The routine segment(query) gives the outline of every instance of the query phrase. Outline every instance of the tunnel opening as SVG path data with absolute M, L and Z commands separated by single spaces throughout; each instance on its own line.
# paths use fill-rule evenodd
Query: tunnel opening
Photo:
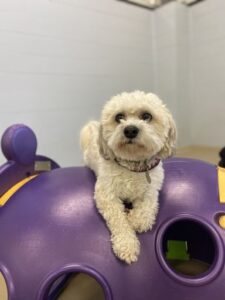
M 73 273 L 72 272 L 67 274 L 63 274 L 60 276 L 52 283 L 48 293 L 47 299 L 50 300 L 106 300 L 104 289 L 100 283 L 92 276 L 88 274 L 83 272 Z
M 169 225 L 166 229 L 163 235 L 162 242 L 162 250 L 164 259 L 171 270 L 175 272 L 180 275 L 192 277 L 193 278 L 201 276 L 208 273 L 215 263 L 217 254 L 215 242 L 211 232 L 210 232 L 208 228 L 199 222 L 192 220 L 185 219 L 183 220 L 181 219 Z

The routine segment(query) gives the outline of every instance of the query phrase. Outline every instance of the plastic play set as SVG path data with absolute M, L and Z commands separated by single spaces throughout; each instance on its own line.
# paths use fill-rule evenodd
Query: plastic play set
M 37 142 L 35 135 L 31 129 L 23 125 L 13 125 L 5 131 L 2 137 L 2 150 L 7 160 L 0 168 L 0 270 L 6 281 L 9 300 L 55 300 L 71 275 L 82 272 L 94 277 L 102 287 L 106 300 L 210 300 L 222 300 L 225 296 L 225 266 L 224 262 L 225 232 L 225 169 L 197 160 L 178 158 L 164 160 L 165 178 L 163 188 L 160 194 L 160 211 L 153 230 L 139 236 L 141 243 L 141 255 L 136 263 L 127 265 L 116 258 L 111 249 L 110 236 L 105 224 L 95 207 L 93 196 L 95 176 L 87 167 L 60 168 L 52 159 L 36 154 Z

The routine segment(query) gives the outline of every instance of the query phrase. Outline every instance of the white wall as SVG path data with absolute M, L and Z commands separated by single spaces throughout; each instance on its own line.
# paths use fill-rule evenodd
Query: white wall
M 169 106 L 174 113 L 177 122 L 179 133 L 179 146 L 194 145 L 221 146 L 225 146 L 225 136 L 223 128 L 225 128 L 225 58 L 225 0 L 206 0 L 189 7 L 174 2 L 170 3 L 155 11 L 153 18 L 153 25 L 154 33 L 153 38 L 155 60 L 155 91 L 169 101 Z
M 50 156 L 64 166 L 70 165 L 81 164 L 81 155 L 79 150 L 78 137 L 80 128 L 87 120 L 98 117 L 102 105 L 110 96 L 125 90 L 143 89 L 149 91 L 153 89 L 153 74 L 151 32 L 151 12 L 147 10 L 113 0 L 0 0 L 0 120 L 0 134 L 8 126 L 14 123 L 24 123 L 32 127 L 38 136 L 39 146 L 39 153 Z M 0 161 L 4 162 L 4 158 L 0 155 Z
M 191 116 L 192 120 L 191 125 L 191 135 L 193 144 L 217 146 L 225 146 L 225 81 L 225 0 L 206 0 L 191 8 L 189 12 L 190 16 L 190 24 L 191 42 L 190 46 L 191 60 L 191 68 L 190 72 L 191 82 Z
M 181 146 L 187 146 L 192 145 L 191 133 L 191 129 L 192 123 L 191 117 L 190 92 L 190 38 L 189 17 L 188 13 L 190 9 L 183 5 L 178 3 L 176 6 L 176 19 L 177 27 L 176 25 L 177 37 L 177 86 L 176 92 L 177 100 L 177 121 L 179 134 L 178 145 Z
M 154 92 L 157 94 L 165 101 L 172 112 L 175 118 L 177 118 L 177 100 L 176 96 L 177 80 L 177 72 L 176 74 L 177 66 L 176 55 L 177 47 L 176 24 L 176 5 L 173 1 L 172 3 L 164 6 L 154 11 L 152 20 L 153 36 L 153 51 L 154 73 Z
M 177 124 L 179 134 L 178 145 L 183 146 L 191 144 L 190 131 L 190 117 L 188 113 L 190 109 L 189 94 L 189 38 L 188 11 L 185 5 L 172 2 L 155 11 L 153 18 L 153 36 L 155 76 L 154 87 L 156 93 L 165 101 L 172 112 Z
M 0 0 L 0 119 L 0 134 L 9 125 L 15 123 L 24 123 L 32 127 L 38 136 L 39 146 L 39 153 L 48 155 L 64 166 L 81 164 L 81 154 L 79 148 L 78 137 L 81 126 L 89 119 L 98 118 L 102 105 L 110 96 L 125 90 L 141 89 L 156 92 L 165 101 L 175 117 L 179 132 L 179 146 L 195 144 L 202 145 L 225 145 L 223 129 L 225 124 L 224 112 L 225 96 L 224 80 L 225 76 L 225 0 L 206 0 L 188 8 L 183 5 L 172 2 L 153 12 L 114 0 Z M 4 157 L 0 155 L 0 163 L 4 161 Z

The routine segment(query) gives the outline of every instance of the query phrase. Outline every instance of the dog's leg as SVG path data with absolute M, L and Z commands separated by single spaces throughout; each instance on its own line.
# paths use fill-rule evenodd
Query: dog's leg
M 136 261 L 140 252 L 140 243 L 133 229 L 128 222 L 126 215 L 124 211 L 124 206 L 122 202 L 118 199 L 114 200 L 112 196 L 110 198 L 110 191 L 103 191 L 102 188 L 98 188 L 98 184 L 96 184 L 95 197 L 97 207 L 99 211 L 105 220 L 109 229 L 111 233 L 111 237 L 112 247 L 114 252 L 117 257 L 129 264 Z
M 151 229 L 152 229 L 153 226 L 155 222 L 158 211 L 158 191 L 153 191 L 146 193 L 146 194 L 143 200 L 141 199 L 137 199 L 133 204 L 133 209 L 129 211 L 128 215 L 127 213 L 127 218 L 130 224 L 135 231 L 141 233 L 141 232 L 145 232 Z

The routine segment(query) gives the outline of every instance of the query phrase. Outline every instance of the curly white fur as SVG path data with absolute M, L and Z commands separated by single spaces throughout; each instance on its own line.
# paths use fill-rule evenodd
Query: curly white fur
M 176 137 L 176 128 L 172 117 L 168 110 L 159 98 L 153 94 L 136 91 L 132 93 L 124 93 L 114 97 L 107 103 L 103 109 L 100 122 L 94 121 L 89 122 L 81 131 L 81 146 L 83 151 L 85 163 L 95 172 L 97 179 L 95 190 L 95 199 L 97 208 L 105 220 L 111 233 L 112 246 L 115 254 L 122 260 L 128 263 L 136 262 L 140 251 L 140 243 L 135 232 L 145 232 L 152 228 L 156 220 L 158 209 L 158 195 L 163 183 L 164 174 L 161 162 L 149 172 L 151 179 L 151 184 L 147 182 L 145 172 L 133 172 L 117 164 L 114 159 L 116 158 L 123 159 L 127 161 L 144 161 L 153 157 L 165 158 L 171 155 L 174 148 Z M 139 130 L 137 137 L 132 139 L 132 143 L 129 143 L 127 138 L 124 134 L 124 130 L 128 125 L 136 126 Z M 125 210 L 123 201 L 128 199 L 132 203 L 133 207 L 128 213 Z M 150 113 L 153 118 L 150 120 L 142 120 L 140 116 L 145 112 Z M 118 113 L 122 113 L 124 117 L 120 122 L 116 122 L 115 117 Z

